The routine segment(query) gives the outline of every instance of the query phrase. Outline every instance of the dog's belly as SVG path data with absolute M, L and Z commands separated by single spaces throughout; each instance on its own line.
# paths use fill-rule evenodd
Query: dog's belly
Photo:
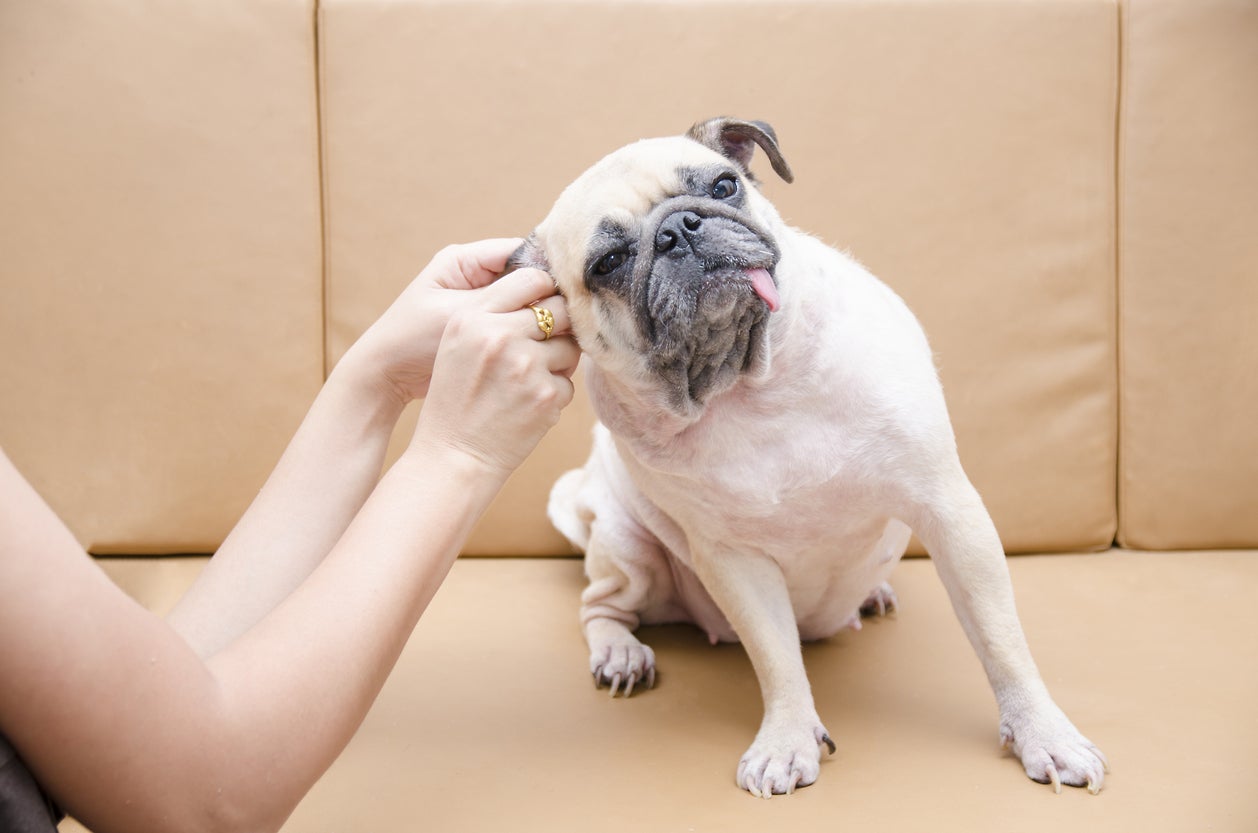
M 909 538 L 908 528 L 895 519 L 877 518 L 841 529 L 799 526 L 797 531 L 814 534 L 810 541 L 760 540 L 754 544 L 778 563 L 786 580 L 801 637 L 806 640 L 825 638 L 852 624 L 859 616 L 859 608 L 874 588 L 887 579 L 895 565 L 903 554 Z
M 911 532 L 903 523 L 878 512 L 834 482 L 777 497 L 771 504 L 739 490 L 728 490 L 711 481 L 702 485 L 639 471 L 639 508 L 638 517 L 678 565 L 674 570 L 678 602 L 714 640 L 735 641 L 737 637 L 694 575 L 694 557 L 720 558 L 723 550 L 736 549 L 760 553 L 776 561 L 785 578 L 802 639 L 823 639 L 852 624 L 871 591 L 887 578 L 907 547 Z

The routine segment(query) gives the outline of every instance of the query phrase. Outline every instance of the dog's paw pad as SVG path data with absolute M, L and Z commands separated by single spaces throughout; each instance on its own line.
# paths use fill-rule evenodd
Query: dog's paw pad
M 768 732 L 763 729 L 740 761 L 736 777 L 738 786 L 757 797 L 770 798 L 774 795 L 790 794 L 797 788 L 813 784 L 819 775 L 821 752 L 823 746 L 833 753 L 836 747 L 824 728 L 818 725 L 812 729 L 780 732 Z
M 898 601 L 895 592 L 889 583 L 883 582 L 871 592 L 869 596 L 860 606 L 860 613 L 864 616 L 884 616 L 897 609 Z
M 633 691 L 654 688 L 656 675 L 655 658 L 652 649 L 630 636 L 631 641 L 623 640 L 591 650 L 590 666 L 596 688 L 609 687 L 611 698 L 621 694 L 626 698 L 632 696 Z

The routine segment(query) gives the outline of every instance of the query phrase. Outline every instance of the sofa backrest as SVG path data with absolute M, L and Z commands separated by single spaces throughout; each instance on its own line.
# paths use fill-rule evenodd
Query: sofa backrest
M 1119 186 L 1120 407 L 1119 540 L 1127 546 L 1160 549 L 1253 546 L 1258 542 L 1258 238 L 1258 2 L 1141 0 L 1124 5 L 1122 42 L 1125 54 L 1122 91 Z
M 762 170 L 765 190 L 789 221 L 852 253 L 908 300 L 923 322 L 938 359 L 963 459 L 1012 552 L 1101 550 L 1115 540 L 1142 547 L 1258 545 L 1258 443 L 1246 415 L 1257 405 L 1258 147 L 1255 4 L 1153 0 L 1008 3 L 730 2 L 634 3 L 234 0 L 212 2 L 28 1 L 0 6 L 0 445 L 95 552 L 212 551 L 262 482 L 328 369 L 436 250 L 449 242 L 529 232 L 567 182 L 604 153 L 642 136 L 679 133 L 697 119 L 728 113 L 772 122 L 797 176 L 789 187 Z M 582 398 L 511 481 L 469 541 L 468 553 L 532 555 L 569 552 L 543 515 L 550 483 L 585 457 L 592 414 Z
M 314 396 L 323 377 L 322 253 L 313 3 L 21 0 L 0 3 L 0 445 L 86 546 L 100 552 L 152 553 L 213 550 L 255 494 Z

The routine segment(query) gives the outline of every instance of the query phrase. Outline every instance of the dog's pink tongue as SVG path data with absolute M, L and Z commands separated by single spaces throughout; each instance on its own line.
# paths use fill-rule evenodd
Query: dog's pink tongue
M 765 268 L 748 269 L 747 274 L 752 284 L 753 291 L 766 302 L 771 312 L 777 311 L 780 307 L 780 296 L 777 288 L 769 272 Z

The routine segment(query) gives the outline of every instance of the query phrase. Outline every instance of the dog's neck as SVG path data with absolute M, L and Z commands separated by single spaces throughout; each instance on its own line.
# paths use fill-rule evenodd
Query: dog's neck
M 596 363 L 590 363 L 586 371 L 587 388 L 598 417 L 615 435 L 640 439 L 651 446 L 662 446 L 667 444 L 702 418 L 705 410 L 702 406 L 695 406 L 682 412 L 667 404 L 667 396 L 659 385 L 640 382 L 635 384 L 606 371 Z
M 791 378 L 797 371 L 798 363 L 788 319 L 794 318 L 794 310 L 787 306 L 773 314 L 776 319 L 770 322 L 768 367 L 764 374 L 744 374 L 729 388 L 714 395 L 703 404 L 691 403 L 680 410 L 670 400 L 671 392 L 656 380 L 612 372 L 587 358 L 586 387 L 598 418 L 613 434 L 642 451 L 667 455 L 676 453 L 691 440 L 711 429 L 719 430 L 725 413 L 771 409 L 782 391 L 792 388 Z

